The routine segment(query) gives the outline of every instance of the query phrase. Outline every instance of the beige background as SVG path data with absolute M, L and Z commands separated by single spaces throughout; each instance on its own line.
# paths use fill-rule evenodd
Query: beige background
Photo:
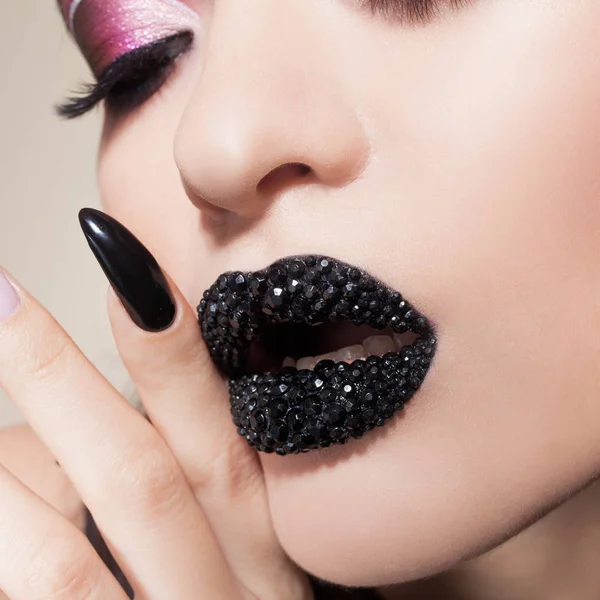
M 106 291 L 108 283 L 89 249 L 78 223 L 77 212 L 84 206 L 100 207 L 95 184 L 95 156 L 100 122 L 99 113 L 71 122 L 62 121 L 53 114 L 53 105 L 81 81 L 91 79 L 87 69 L 65 29 L 57 11 L 55 0 L 0 0 L 0 54 L 3 58 L 0 70 L 0 264 L 46 307 L 73 338 L 88 357 L 118 389 L 127 391 L 127 376 L 115 348 L 106 311 Z M 22 422 L 22 418 L 0 389 L 0 426 Z

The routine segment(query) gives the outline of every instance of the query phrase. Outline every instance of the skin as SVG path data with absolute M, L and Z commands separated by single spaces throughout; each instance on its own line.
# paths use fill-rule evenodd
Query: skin
M 600 6 L 596 0 L 489 0 L 444 13 L 431 24 L 414 28 L 370 16 L 348 0 L 259 0 L 245 5 L 242 20 L 238 0 L 220 0 L 212 6 L 191 2 L 204 18 L 204 34 L 158 95 L 127 117 L 107 116 L 99 157 L 99 181 L 105 210 L 131 229 L 149 247 L 169 276 L 185 314 L 169 333 L 151 338 L 134 329 L 112 296 L 108 308 L 117 342 L 157 432 L 125 410 L 97 377 L 72 375 L 112 399 L 105 406 L 53 404 L 52 421 L 27 391 L 40 388 L 17 383 L 36 372 L 35 363 L 17 369 L 10 350 L 26 344 L 28 328 L 56 335 L 52 323 L 39 323 L 33 299 L 1 336 L 0 381 L 62 464 L 146 597 L 192 597 L 198 581 L 179 564 L 166 563 L 160 575 L 148 564 L 162 556 L 189 556 L 199 541 L 181 534 L 207 521 L 221 551 L 235 566 L 203 565 L 211 589 L 225 595 L 233 578 L 260 599 L 304 597 L 306 584 L 293 565 L 338 584 L 379 586 L 388 599 L 438 597 L 440 589 L 459 598 L 565 598 L 595 598 L 600 585 L 591 558 L 598 529 L 597 488 L 588 486 L 600 472 L 598 335 L 600 291 L 598 169 L 600 158 Z M 194 329 L 193 310 L 203 291 L 224 270 L 261 268 L 281 256 L 307 252 L 328 254 L 363 267 L 399 290 L 435 324 L 440 339 L 435 361 L 419 392 L 392 423 L 344 446 L 296 456 L 250 455 L 227 418 L 227 397 Z M 87 479 L 80 461 L 87 451 L 94 460 L 95 474 L 114 493 L 149 470 L 134 460 L 130 477 L 116 476 L 104 456 L 91 453 L 89 431 L 120 429 L 103 444 L 125 458 L 146 439 L 168 466 L 191 484 L 198 507 L 157 520 L 152 502 L 145 501 L 136 519 L 113 498 Z M 65 391 L 74 385 L 64 374 L 68 365 L 57 361 L 52 372 Z M 135 546 L 141 543 L 158 548 L 141 556 Z M 69 372 L 89 372 L 81 359 Z M 308 175 L 293 163 L 309 165 Z M 272 556 L 282 559 L 274 571 Z
M 105 208 L 146 240 L 193 305 L 222 270 L 260 268 L 283 255 L 307 252 L 328 254 L 365 267 L 401 291 L 435 323 L 440 338 L 436 360 L 419 393 L 392 425 L 345 446 L 288 458 L 260 455 L 276 532 L 286 552 L 303 567 L 325 579 L 351 585 L 387 584 L 429 575 L 499 544 L 589 482 L 600 471 L 598 337 L 600 288 L 598 180 L 600 153 L 600 64 L 600 5 L 594 0 L 570 3 L 559 0 L 504 0 L 477 2 L 416 29 L 372 18 L 345 2 L 256 2 L 238 19 L 239 2 L 222 0 L 206 18 L 208 37 L 199 49 L 181 61 L 177 75 L 159 97 L 125 120 L 107 121 L 98 171 Z M 303 177 L 291 162 L 310 165 L 312 173 Z
M 85 526 L 84 507 L 76 490 L 62 469 L 56 463 L 52 455 L 28 426 L 22 425 L 0 431 L 0 465 L 23 483 L 54 508 L 78 529 L 83 530 Z M 0 590 L 0 600 L 10 600 L 4 593 Z

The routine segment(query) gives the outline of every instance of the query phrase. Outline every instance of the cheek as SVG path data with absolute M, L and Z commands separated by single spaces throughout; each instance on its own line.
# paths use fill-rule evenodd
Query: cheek
M 566 15 L 551 3 L 513 3 L 509 1 L 487 7 L 490 22 L 484 35 L 456 35 L 444 54 L 433 53 L 393 91 L 370 102 L 378 154 L 362 184 L 382 199 L 377 211 L 365 212 L 359 233 L 377 253 L 378 274 L 414 295 L 410 298 L 437 323 L 440 342 L 434 365 L 421 390 L 390 427 L 351 442 L 353 449 L 329 448 L 318 456 L 263 457 L 275 527 L 284 547 L 301 566 L 321 577 L 345 585 L 380 585 L 427 576 L 496 545 L 537 518 L 585 484 L 599 470 L 597 433 L 599 377 L 597 368 L 600 286 L 600 187 L 597 180 L 600 155 L 600 70 L 592 58 L 599 53 L 600 10 L 592 4 Z M 369 89 L 388 78 L 394 64 L 384 60 Z M 391 222 L 399 224 L 395 236 L 381 236 Z M 399 277 L 397 257 L 403 257 Z
M 151 103 L 139 116 L 133 115 L 128 122 L 106 131 L 100 151 L 98 177 L 103 209 L 124 224 L 148 247 L 164 270 L 168 272 L 191 304 L 196 305 L 209 281 L 202 276 L 203 270 L 198 258 L 209 254 L 204 236 L 198 236 L 200 215 L 184 192 L 176 165 L 173 158 L 173 147 L 176 123 L 174 117 L 180 114 L 174 109 L 169 111 L 161 110 Z

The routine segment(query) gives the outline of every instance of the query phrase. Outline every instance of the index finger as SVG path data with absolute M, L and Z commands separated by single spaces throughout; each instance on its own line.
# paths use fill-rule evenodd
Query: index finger
M 205 590 L 208 597 L 238 598 L 239 590 L 207 520 L 197 504 L 179 464 L 155 429 L 121 396 L 87 359 L 53 317 L 23 289 L 15 283 L 21 302 L 19 308 L 0 325 L 0 383 L 39 436 L 59 461 L 92 513 L 113 553 L 136 592 L 145 600 L 172 597 L 191 600 L 197 598 L 197 589 Z

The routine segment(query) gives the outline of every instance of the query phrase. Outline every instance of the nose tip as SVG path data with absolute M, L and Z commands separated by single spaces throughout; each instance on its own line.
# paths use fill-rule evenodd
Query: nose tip
M 278 197 L 297 186 L 309 184 L 325 187 L 339 187 L 355 179 L 362 171 L 370 154 L 370 144 L 363 125 L 352 102 L 352 97 L 335 62 L 327 57 L 331 43 L 324 33 L 328 30 L 305 4 L 263 0 L 248 5 L 242 25 L 238 3 L 225 0 L 216 6 L 200 77 L 179 123 L 175 141 L 175 159 L 185 188 L 192 202 L 201 210 L 234 213 L 246 217 L 254 217 L 262 212 Z M 307 38 L 319 51 L 306 53 Z M 286 29 L 280 24 L 294 22 Z
M 339 187 L 347 184 L 358 177 L 364 168 L 369 154 L 369 145 L 361 123 L 355 118 L 340 110 L 334 115 L 303 119 L 309 123 L 303 126 L 291 115 L 281 120 L 286 122 L 281 124 L 266 114 L 245 114 L 243 118 L 237 118 L 233 108 L 231 113 L 222 115 L 220 120 L 213 110 L 210 119 L 201 118 L 181 127 L 180 131 L 188 132 L 178 136 L 175 150 L 176 160 L 184 186 L 192 202 L 200 209 L 209 212 L 232 212 L 244 217 L 251 217 L 263 212 L 274 199 L 289 189 L 313 183 L 328 187 Z

